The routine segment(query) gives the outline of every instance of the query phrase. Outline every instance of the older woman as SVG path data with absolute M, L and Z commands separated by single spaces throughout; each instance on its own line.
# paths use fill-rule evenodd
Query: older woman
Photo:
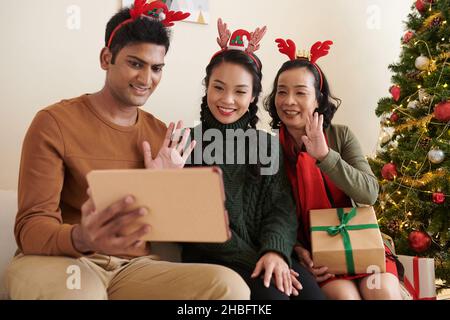
M 341 100 L 332 97 L 325 75 L 316 63 L 318 57 L 326 55 L 331 41 L 313 46 L 310 59 L 296 56 L 295 43 L 278 39 L 280 50 L 292 59 L 282 65 L 275 79 L 273 90 L 265 102 L 265 106 L 272 118 L 271 126 L 280 130 L 280 141 L 285 153 L 286 170 L 293 189 L 296 202 L 299 225 L 295 250 L 301 263 L 313 273 L 328 299 L 401 299 L 395 262 L 387 258 L 387 272 L 380 274 L 380 288 L 370 290 L 367 274 L 335 276 L 327 272 L 327 266 L 314 266 L 311 255 L 309 212 L 312 209 L 352 207 L 352 201 L 362 204 L 372 204 L 376 201 L 378 193 L 378 182 L 365 158 L 355 135 L 346 126 L 330 124 Z

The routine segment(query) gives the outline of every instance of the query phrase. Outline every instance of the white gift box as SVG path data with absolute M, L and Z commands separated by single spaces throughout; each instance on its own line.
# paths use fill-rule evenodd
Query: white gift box
M 404 267 L 404 285 L 413 297 L 414 300 L 436 300 L 435 272 L 434 259 L 414 257 L 410 256 L 398 255 L 398 258 Z

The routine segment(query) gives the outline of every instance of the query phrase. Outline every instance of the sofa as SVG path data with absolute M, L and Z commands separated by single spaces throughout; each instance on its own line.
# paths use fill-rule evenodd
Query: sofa
M 17 249 L 17 245 L 14 237 L 13 230 L 15 217 L 17 210 L 17 191 L 4 191 L 0 190 L 0 202 L 2 205 L 0 215 L 0 300 L 8 299 L 8 295 L 5 286 L 4 278 L 6 269 L 14 254 Z M 181 259 L 181 251 L 179 245 L 172 243 L 156 243 L 152 244 L 152 253 L 159 255 L 163 260 L 175 262 L 179 262 Z M 402 286 L 402 294 L 404 298 L 408 300 L 412 298 L 410 296 Z
M 17 248 L 13 232 L 14 222 L 17 209 L 17 191 L 6 191 L 0 190 L 0 201 L 1 205 L 0 210 L 0 300 L 8 299 L 4 281 L 5 271 Z

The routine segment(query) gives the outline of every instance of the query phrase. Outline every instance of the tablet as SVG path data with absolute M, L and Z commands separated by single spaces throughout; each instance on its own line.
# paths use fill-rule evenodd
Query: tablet
M 145 223 L 151 225 L 151 231 L 141 240 L 160 242 L 199 242 L 222 243 L 228 240 L 230 234 L 227 213 L 225 209 L 225 196 L 222 175 L 219 168 L 210 167 L 206 168 L 197 168 L 158 170 L 137 169 L 117 170 L 93 170 L 86 176 L 97 212 L 101 212 L 112 204 L 128 195 L 135 196 L 136 202 L 127 211 L 143 207 L 148 209 L 148 215 L 139 219 L 136 224 L 125 230 L 125 234 L 129 234 Z

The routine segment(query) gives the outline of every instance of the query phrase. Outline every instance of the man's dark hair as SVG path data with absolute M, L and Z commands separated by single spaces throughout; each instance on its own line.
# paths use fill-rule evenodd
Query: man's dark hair
M 318 100 L 318 107 L 316 111 L 324 116 L 324 122 L 323 127 L 328 128 L 331 124 L 334 115 L 341 103 L 341 100 L 333 96 L 332 96 L 326 76 L 321 70 L 323 82 L 321 90 L 320 85 L 320 75 L 316 67 L 309 61 L 305 59 L 295 59 L 297 60 L 288 61 L 284 63 L 278 72 L 275 78 L 272 91 L 269 96 L 265 99 L 264 104 L 265 110 L 268 112 L 272 119 L 271 124 L 272 129 L 279 129 L 280 127 L 281 121 L 277 113 L 275 103 L 275 99 L 277 91 L 279 77 L 283 72 L 294 69 L 305 68 L 313 74 L 314 78 L 314 86 L 317 102 Z
M 170 44 L 170 32 L 160 21 L 144 16 L 124 25 L 116 32 L 109 48 L 112 53 L 112 63 L 114 64 L 118 53 L 127 45 L 141 43 L 149 43 L 164 46 L 167 54 Z M 105 40 L 105 47 L 108 46 L 111 34 L 118 25 L 131 18 L 129 8 L 125 8 L 112 17 L 109 21 L 106 27 Z

